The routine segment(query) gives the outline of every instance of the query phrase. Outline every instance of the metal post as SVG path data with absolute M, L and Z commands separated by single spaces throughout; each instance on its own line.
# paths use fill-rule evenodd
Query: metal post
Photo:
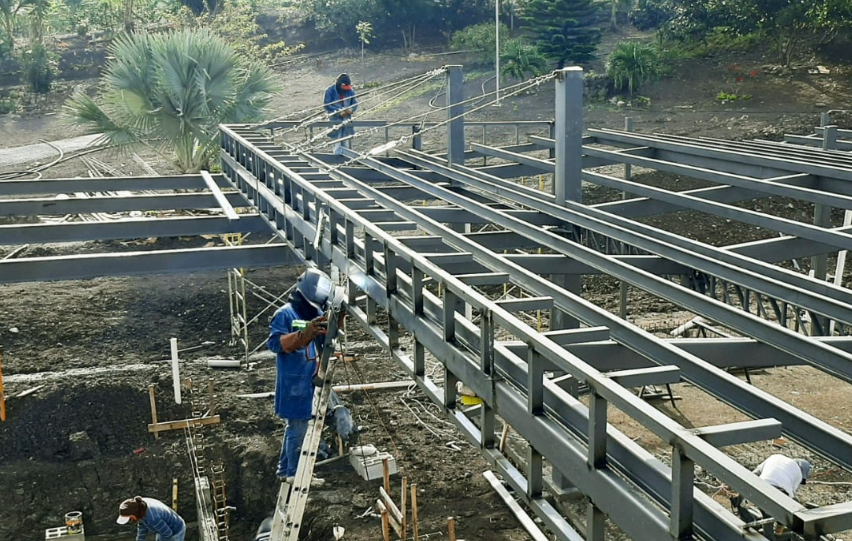
M 581 182 L 582 166 L 582 138 L 583 120 L 582 116 L 583 98 L 583 69 L 577 66 L 571 66 L 559 71 L 556 83 L 556 119 L 555 142 L 556 166 L 554 191 L 556 198 L 556 204 L 563 204 L 568 201 L 582 202 L 582 186 Z
M 605 527 L 605 515 L 590 499 L 587 504 L 586 541 L 604 541 Z
M 500 106 L 500 61 L 499 57 L 500 47 L 499 22 L 500 0 L 495 0 L 495 66 L 496 88 L 496 96 L 494 106 Z
M 448 89 L 447 94 L 448 117 L 450 121 L 448 125 L 448 160 L 450 164 L 464 164 L 465 135 L 464 130 L 464 106 L 460 104 L 464 100 L 463 89 L 464 80 L 462 66 L 458 65 L 447 66 Z
M 583 98 L 583 69 L 577 66 L 571 66 L 559 71 L 556 81 L 556 106 L 554 135 L 556 164 L 554 179 L 554 193 L 557 204 L 561 205 L 568 201 L 582 202 L 582 138 L 583 120 L 582 116 Z M 553 275 L 551 279 L 561 287 L 575 294 L 581 294 L 581 276 Z M 579 327 L 579 322 L 560 309 L 554 309 L 551 330 Z
M 832 207 L 827 205 L 815 204 L 814 209 L 814 225 L 825 228 L 831 228 L 831 215 Z M 811 257 L 811 268 L 814 278 L 821 280 L 825 280 L 827 275 L 827 254 L 821 254 Z M 837 130 L 837 126 L 828 125 L 823 127 L 823 133 L 822 150 L 828 150 L 834 149 L 836 145 Z M 813 312 L 811 314 L 811 318 L 819 318 L 819 325 L 812 325 L 812 334 L 826 334 L 828 329 L 828 319 Z M 813 332 L 822 329 L 821 333 Z
M 692 539 L 693 523 L 693 498 L 694 462 L 678 449 L 673 447 L 672 460 L 672 493 L 670 533 L 674 539 Z

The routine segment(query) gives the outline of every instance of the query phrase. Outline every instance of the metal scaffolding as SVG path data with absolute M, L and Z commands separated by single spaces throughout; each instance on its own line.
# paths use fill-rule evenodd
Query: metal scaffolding
M 342 156 L 318 151 L 311 123 L 307 143 L 291 128 L 305 125 L 282 120 L 261 126 L 221 126 L 221 176 L 110 179 L 111 189 L 132 192 L 120 197 L 58 200 L 52 197 L 13 199 L 24 195 L 97 191 L 99 180 L 0 181 L 0 215 L 122 211 L 158 208 L 222 208 L 225 216 L 73 224 L 0 226 L 0 245 L 138 236 L 275 232 L 280 243 L 271 245 L 0 260 L 0 283 L 212 268 L 234 268 L 302 262 L 335 267 L 347 276 L 350 321 L 357 322 L 381 344 L 560 540 L 603 540 L 606 516 L 632 539 L 762 540 L 766 538 L 695 486 L 695 469 L 698 465 L 805 540 L 852 528 L 852 501 L 810 509 L 758 478 L 719 447 L 785 436 L 842 468 L 852 468 L 852 435 L 735 377 L 727 369 L 809 365 L 845 382 L 852 382 L 852 291 L 826 279 L 828 257 L 852 247 L 852 226 L 832 226 L 830 209 L 852 210 L 852 157 L 839 150 L 838 131 L 824 125 L 818 131 L 828 143 L 816 149 L 791 144 L 696 139 L 622 130 L 582 130 L 582 71 L 569 67 L 537 82 L 555 81 L 556 103 L 553 123 L 516 125 L 512 145 L 467 142 L 468 128 L 489 125 L 465 121 L 477 106 L 463 99 L 461 67 L 447 66 L 446 121 L 365 121 L 353 142 L 368 141 L 369 151 L 345 150 Z M 647 293 L 704 321 L 722 337 L 672 340 L 657 336 L 582 297 L 583 275 L 607 275 L 622 283 L 622 314 L 626 287 Z M 690 429 L 640 398 L 629 388 L 687 382 L 747 415 L 751 421 Z M 682 210 L 765 230 L 764 239 L 731 246 L 717 245 L 711 235 L 697 240 L 647 224 L 646 218 Z M 671 464 L 665 464 L 608 422 L 607 411 L 619 410 L 671 447 Z M 667 190 L 638 182 L 635 167 L 693 178 L 706 185 L 682 191 Z M 808 223 L 770 214 L 744 203 L 780 196 L 814 215 Z M 495 426 L 509 423 L 529 445 L 523 463 L 510 458 L 496 445 Z M 585 496 L 588 515 L 581 521 L 554 505 L 553 497 L 572 492 Z M 484 402 L 463 412 L 456 406 L 459 380 Z M 608 187 L 616 196 L 603 203 L 583 204 L 584 187 Z M 518 178 L 546 174 L 549 191 L 523 185 Z M 443 373 L 434 377 L 426 369 L 427 351 L 442 364 Z M 809 259 L 810 274 L 790 267 L 788 261 Z M 503 296 L 507 284 L 518 289 L 519 295 Z M 228 207 L 249 209 L 235 218 Z M 589 394 L 585 402 L 577 394 L 581 385 Z M 392 140 L 391 129 L 405 134 Z

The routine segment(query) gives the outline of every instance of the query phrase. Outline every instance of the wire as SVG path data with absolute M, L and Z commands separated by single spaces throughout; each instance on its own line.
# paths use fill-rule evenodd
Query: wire
M 425 128 L 416 134 L 405 135 L 399 138 L 373 148 L 366 152 L 328 169 L 331 172 L 358 162 L 365 158 L 382 153 L 425 133 L 441 127 L 472 113 L 487 107 L 497 100 L 492 100 L 487 103 L 466 110 L 459 114 Z M 534 78 L 500 90 L 503 99 L 516 95 L 556 78 L 557 71 L 546 75 Z M 385 129 L 396 125 L 411 123 L 411 121 L 438 111 L 445 110 L 475 101 L 479 101 L 481 97 L 473 97 L 455 104 L 448 105 L 439 109 L 418 114 L 383 126 Z M 330 142 L 312 147 L 310 151 L 361 136 L 365 136 L 376 132 L 378 128 L 371 128 L 343 138 L 334 139 Z M 290 150 L 297 153 L 306 153 L 306 150 L 290 145 Z M 496 91 L 488 92 L 487 96 L 494 95 Z
M 437 76 L 446 72 L 444 68 L 430 72 L 411 82 L 393 96 L 374 106 L 361 111 L 358 116 L 362 118 L 377 111 L 384 110 L 390 103 Z M 295 145 L 297 151 L 308 150 L 312 150 L 333 144 L 342 140 L 346 140 L 346 138 L 338 138 L 321 145 L 312 145 L 314 142 L 324 138 L 331 133 L 341 129 L 351 123 L 351 120 L 347 120 L 323 130 L 306 141 Z M 393 124 L 368 129 L 364 134 L 374 133 L 384 127 L 389 127 L 395 124 Z
M 313 113 L 308 118 L 300 120 L 300 124 L 311 123 L 311 119 L 319 118 L 313 122 L 318 122 L 328 118 L 325 112 L 324 104 L 316 105 L 294 112 L 290 112 L 272 120 L 255 123 L 248 126 L 251 129 L 263 128 L 265 125 L 298 117 L 309 113 Z M 395 87 L 407 84 L 412 80 L 427 76 L 432 72 L 427 72 L 424 74 L 418 74 L 407 79 L 391 82 L 381 86 L 361 92 L 357 96 L 359 102 L 364 103 L 373 100 L 390 91 Z M 293 128 L 288 128 L 284 133 L 295 130 Z

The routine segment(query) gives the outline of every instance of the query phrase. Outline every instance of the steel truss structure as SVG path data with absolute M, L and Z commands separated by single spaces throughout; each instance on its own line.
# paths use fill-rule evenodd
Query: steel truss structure
M 274 139 L 270 129 L 287 125 L 220 127 L 222 176 L 110 179 L 110 190 L 158 190 L 158 194 L 86 199 L 0 199 L 0 214 L 51 214 L 185 208 L 222 208 L 226 216 L 74 224 L 0 226 L 0 244 L 166 235 L 277 232 L 277 245 L 0 261 L 0 282 L 282 264 L 287 258 L 338 268 L 347 278 L 350 321 L 358 321 L 446 414 L 560 540 L 604 540 L 606 516 L 632 539 L 762 540 L 766 538 L 694 486 L 695 466 L 700 466 L 806 540 L 852 528 L 852 502 L 810 509 L 765 483 L 718 448 L 784 435 L 843 468 L 852 467 L 852 435 L 732 376 L 726 369 L 808 364 L 844 382 L 852 381 L 852 340 L 844 336 L 852 320 L 852 292 L 826 281 L 828 255 L 852 247 L 850 227 L 832 227 L 830 208 L 852 209 L 852 158 L 842 152 L 766 142 L 733 142 L 582 128 L 582 70 L 570 67 L 555 74 L 556 115 L 547 135 L 532 135 L 506 148 L 466 142 L 461 67 L 446 69 L 447 122 L 432 124 L 378 123 L 417 133 L 410 148 L 383 146 L 389 157 L 346 150 L 342 156 L 313 152 L 296 143 Z M 657 337 L 581 297 L 582 275 L 605 274 L 715 323 L 733 338 L 668 340 Z M 687 382 L 751 417 L 751 421 L 690 430 L 635 395 L 629 387 Z M 643 218 L 684 209 L 769 230 L 765 240 L 720 247 L 646 225 Z M 0 181 L 0 197 L 101 190 L 104 180 Z M 608 422 L 607 411 L 619 409 L 671 447 L 671 464 L 663 463 Z M 708 186 L 678 193 L 633 181 L 632 166 L 700 179 Z M 814 209 L 814 223 L 804 223 L 750 209 L 740 203 L 778 196 Z M 508 422 L 529 444 L 524 462 L 511 461 L 496 445 L 495 427 Z M 586 519 L 567 515 L 550 498 L 570 491 L 588 499 Z M 582 203 L 584 181 L 632 196 L 592 205 Z M 484 400 L 480 407 L 462 412 L 455 404 L 459 380 Z M 446 148 L 420 151 L 422 132 L 446 129 Z M 526 187 L 517 178 L 542 173 L 553 180 L 550 192 Z M 811 257 L 812 276 L 782 266 L 782 262 Z M 549 325 L 542 331 L 527 315 L 546 312 Z M 525 292 L 510 299 L 500 294 L 507 284 Z M 439 360 L 444 372 L 436 378 L 425 366 Z M 232 216 L 228 207 L 243 207 L 257 212 Z M 590 392 L 585 402 L 577 395 L 580 384 Z M 623 166 L 624 175 L 614 177 L 612 165 Z

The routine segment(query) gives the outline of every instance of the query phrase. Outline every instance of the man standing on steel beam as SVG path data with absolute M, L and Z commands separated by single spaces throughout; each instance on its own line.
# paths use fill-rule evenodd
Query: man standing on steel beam
M 341 126 L 330 132 L 329 137 L 334 140 L 344 139 L 343 141 L 335 142 L 333 148 L 334 154 L 342 154 L 342 148 L 351 148 L 351 138 L 355 133 L 355 129 L 350 123 L 352 116 L 357 109 L 357 102 L 350 78 L 347 74 L 342 73 L 337 78 L 334 84 L 327 88 L 324 95 L 324 107 L 331 123 Z
M 333 287 L 331 279 L 323 272 L 317 269 L 308 269 L 300 277 L 287 303 L 276 311 L 270 324 L 270 332 L 267 342 L 267 348 L 277 354 L 276 366 L 277 372 L 274 409 L 276 414 L 287 422 L 276 475 L 281 481 L 291 482 L 296 473 L 301 449 L 312 413 L 314 386 L 313 382 L 318 366 L 317 359 L 322 351 L 327 324 L 324 314 L 328 307 Z M 313 486 L 321 484 L 323 480 L 315 479 Z

